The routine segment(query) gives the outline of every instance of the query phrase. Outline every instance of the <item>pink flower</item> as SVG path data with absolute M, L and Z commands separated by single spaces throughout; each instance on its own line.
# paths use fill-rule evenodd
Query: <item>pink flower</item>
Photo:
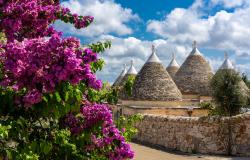
M 25 102 L 25 106 L 28 107 L 32 106 L 32 105 L 40 102 L 42 98 L 42 94 L 37 90 L 33 89 L 35 90 L 30 91 L 24 96 L 23 101 Z

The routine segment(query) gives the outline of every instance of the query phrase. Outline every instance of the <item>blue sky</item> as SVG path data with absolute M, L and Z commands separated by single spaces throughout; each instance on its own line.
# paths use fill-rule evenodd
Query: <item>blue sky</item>
M 144 0 L 139 2 L 135 2 L 135 0 L 116 0 L 115 2 L 119 3 L 122 6 L 126 8 L 131 8 L 134 12 L 139 14 L 141 18 L 145 20 L 146 21 L 149 19 L 162 19 L 161 15 L 165 16 L 164 15 L 169 12 L 173 9 L 178 7 L 181 8 L 186 8 L 190 6 L 194 1 L 192 0 L 173 0 L 175 1 L 169 0 Z
M 222 64 L 225 51 L 229 52 L 230 58 L 238 70 L 247 73 L 250 77 L 250 43 L 249 39 L 250 35 L 250 1 L 248 0 L 149 0 L 138 1 L 132 0 L 64 0 L 63 5 L 70 8 L 72 12 L 84 15 L 93 15 L 95 19 L 94 23 L 86 29 L 76 30 L 70 25 L 58 22 L 56 24 L 57 28 L 65 33 L 65 36 L 75 36 L 81 39 L 81 43 L 90 43 L 105 40 L 111 40 L 113 46 L 102 55 L 106 63 L 104 70 L 98 74 L 98 78 L 106 81 L 113 82 L 120 73 L 124 63 L 129 64 L 130 60 L 134 59 L 136 68 L 138 72 L 150 54 L 150 49 L 152 44 L 156 45 L 158 54 L 164 66 L 167 66 L 171 58 L 172 51 L 176 54 L 177 62 L 181 65 L 191 50 L 192 41 L 196 40 L 198 44 L 199 49 L 210 63 L 214 71 Z
M 124 8 L 131 8 L 133 12 L 139 15 L 141 21 L 135 24 L 131 23 L 129 25 L 135 28 L 135 32 L 131 35 L 138 38 L 148 40 L 153 40 L 159 37 L 149 32 L 146 32 L 146 28 L 147 26 L 146 24 L 148 20 L 152 19 L 156 19 L 160 20 L 164 18 L 164 16 L 172 10 L 177 7 L 186 8 L 190 6 L 194 1 L 195 0 L 177 0 L 173 1 L 169 0 L 144 0 L 140 2 L 136 2 L 133 0 L 116 0 L 115 2 L 120 5 Z

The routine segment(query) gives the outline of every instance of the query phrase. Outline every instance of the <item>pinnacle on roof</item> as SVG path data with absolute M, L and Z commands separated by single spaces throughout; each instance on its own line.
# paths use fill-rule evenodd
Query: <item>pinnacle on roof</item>
M 124 68 L 120 76 L 123 76 L 121 77 L 125 76 L 125 75 L 127 72 L 127 66 L 128 65 L 124 64 Z
M 131 60 L 131 65 L 128 71 L 127 70 L 127 74 L 132 74 L 136 75 L 137 73 L 137 72 L 134 66 L 134 62 L 135 61 Z
M 156 50 L 154 45 L 152 45 L 152 52 L 150 56 L 147 61 L 148 62 L 153 62 L 160 63 L 161 62 L 156 54 Z
M 121 82 L 121 81 L 126 74 L 127 72 L 126 64 L 124 64 L 124 68 L 120 74 L 115 81 L 113 85 L 114 86 L 119 86 Z
M 202 55 L 198 49 L 197 46 L 197 42 L 195 41 L 194 40 L 192 46 L 193 48 L 190 54 L 191 55 L 198 55 L 202 56 Z
M 172 57 L 172 59 L 169 65 L 168 64 L 168 68 L 171 67 L 178 67 L 179 68 L 180 67 L 176 60 L 175 59 L 175 54 L 173 52 Z
M 219 68 L 222 69 L 235 69 L 232 63 L 228 58 L 228 54 L 229 53 L 225 52 L 225 59 L 221 67 Z

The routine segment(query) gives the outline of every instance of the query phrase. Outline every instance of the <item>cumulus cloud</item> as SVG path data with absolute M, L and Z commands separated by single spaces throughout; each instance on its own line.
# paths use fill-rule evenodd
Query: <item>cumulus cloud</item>
M 99 37 L 98 36 L 97 40 L 105 40 L 109 39 L 112 43 L 112 47 L 103 54 L 102 55 L 106 63 L 104 70 L 98 73 L 98 77 L 103 80 L 113 82 L 123 69 L 123 64 L 130 65 L 130 61 L 133 59 L 135 63 L 135 68 L 139 71 L 148 58 L 152 52 L 150 51 L 153 43 L 156 47 L 157 54 L 165 68 L 169 64 L 172 58 L 173 51 L 176 55 L 177 63 L 182 64 L 185 59 L 191 51 L 191 44 L 187 47 L 169 42 L 163 39 L 158 39 L 153 41 L 141 40 L 134 37 L 121 38 L 109 35 L 103 35 Z
M 166 15 L 165 19 L 161 21 L 157 20 L 148 20 L 147 31 L 152 32 L 157 35 L 163 38 L 167 38 L 173 42 L 185 45 L 193 40 L 197 40 L 200 45 L 205 48 L 217 49 L 222 50 L 229 50 L 234 51 L 237 55 L 246 54 L 250 56 L 250 41 L 248 40 L 250 36 L 250 7 L 240 8 L 235 9 L 233 12 L 228 12 L 224 10 L 219 11 L 213 15 L 205 17 L 201 10 L 191 7 L 187 9 L 181 8 L 176 8 Z
M 76 13 L 80 15 L 91 15 L 95 17 L 95 19 L 93 23 L 86 29 L 78 30 L 73 27 L 73 26 L 65 24 L 61 22 L 58 22 L 55 24 L 57 28 L 64 31 L 64 32 L 76 35 L 90 37 L 99 36 L 99 35 L 111 33 L 119 35 L 127 35 L 133 33 L 133 29 L 127 25 L 128 22 L 135 21 L 139 21 L 140 19 L 138 15 L 133 13 L 131 9 L 127 8 L 123 8 L 121 5 L 116 3 L 112 0 L 71 0 L 63 2 L 62 1 L 62 5 L 68 8 L 74 13 Z
M 98 73 L 98 77 L 105 81 L 113 82 L 122 71 L 123 69 L 123 64 L 127 64 L 127 69 L 130 65 L 130 61 L 133 59 L 135 63 L 135 67 L 138 72 L 147 60 L 151 53 L 151 47 L 153 43 L 156 47 L 157 54 L 161 61 L 164 67 L 167 67 L 170 62 L 172 58 L 172 53 L 175 53 L 177 62 L 181 65 L 192 50 L 191 43 L 188 47 L 167 41 L 169 40 L 159 39 L 153 41 L 141 40 L 134 37 L 122 38 L 117 37 L 109 35 L 103 35 L 99 37 L 98 36 L 97 40 L 106 40 L 108 39 L 112 41 L 112 48 L 103 53 L 102 57 L 105 61 L 106 65 L 102 71 Z M 212 67 L 214 72 L 216 72 L 218 68 L 223 64 L 224 58 L 220 57 L 215 57 L 213 58 L 209 57 L 205 57 Z M 242 66 L 239 66 L 239 68 L 244 68 L 239 70 L 243 71 L 247 70 Z M 231 57 L 234 64 L 235 64 L 234 57 Z
M 138 15 L 128 8 L 124 8 L 113 0 L 71 0 L 63 2 L 63 5 L 71 9 L 72 13 L 77 13 L 83 15 L 93 15 L 96 21 L 86 29 L 80 30 L 76 30 L 70 25 L 58 22 L 56 23 L 56 27 L 60 30 L 72 35 L 82 36 L 95 41 L 106 40 L 108 39 L 112 41 L 112 48 L 102 55 L 106 63 L 104 70 L 98 74 L 98 77 L 107 81 L 113 82 L 122 70 L 124 62 L 129 65 L 133 58 L 138 72 L 147 59 L 151 52 L 151 45 L 155 44 L 157 48 L 157 53 L 165 67 L 169 64 L 173 52 L 175 52 L 179 64 L 181 65 L 191 50 L 191 44 L 193 40 L 197 40 L 199 49 L 226 50 L 235 53 L 239 57 L 245 59 L 250 58 L 250 41 L 248 40 L 250 36 L 250 13 L 249 0 L 211 0 L 208 5 L 201 0 L 197 0 L 188 8 L 176 8 L 166 15 L 163 20 L 149 20 L 147 23 L 147 31 L 159 36 L 159 38 L 153 41 L 149 40 L 143 40 L 133 37 L 133 29 L 130 24 L 133 22 L 139 23 L 140 19 Z M 219 5 L 225 8 L 235 8 L 232 12 L 221 10 L 212 15 L 204 13 L 204 7 L 215 7 Z M 207 58 L 215 72 L 222 63 L 223 59 L 221 54 L 221 57 Z M 244 63 L 237 65 L 238 70 L 248 73 L 246 68 L 250 67 L 248 63 Z
M 248 75 L 249 78 L 250 72 L 249 67 L 250 69 L 250 63 L 246 63 L 244 64 L 238 64 L 237 67 L 238 71 L 239 71 Z
M 219 5 L 221 5 L 225 7 L 226 8 L 230 8 L 241 7 L 248 6 L 250 4 L 249 0 L 211 0 L 210 4 L 214 6 Z

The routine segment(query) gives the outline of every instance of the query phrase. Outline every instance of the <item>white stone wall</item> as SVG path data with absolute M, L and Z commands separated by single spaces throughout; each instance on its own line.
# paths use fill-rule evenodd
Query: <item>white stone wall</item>
M 155 145 L 159 145 L 169 149 L 177 150 L 185 152 L 195 153 L 214 154 L 227 154 L 229 133 L 228 135 L 229 121 L 232 125 L 231 126 L 232 135 L 231 137 L 232 141 L 231 146 L 233 155 L 250 156 L 250 112 L 245 114 L 240 115 L 230 118 L 208 117 L 197 118 L 199 117 L 181 117 L 171 116 L 149 115 L 145 115 L 143 120 L 137 123 L 136 125 L 139 131 L 139 132 L 135 139 L 141 142 L 148 143 Z

